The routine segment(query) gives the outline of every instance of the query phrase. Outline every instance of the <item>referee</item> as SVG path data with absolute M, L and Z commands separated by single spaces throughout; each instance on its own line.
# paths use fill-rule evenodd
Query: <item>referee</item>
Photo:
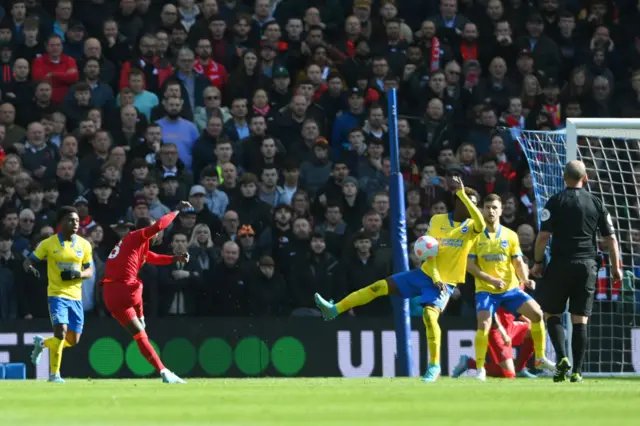
M 591 314 L 598 271 L 596 233 L 598 228 L 610 255 L 612 276 L 613 280 L 621 280 L 622 273 L 619 264 L 619 251 L 611 217 L 602 202 L 583 188 L 587 180 L 585 165 L 580 161 L 575 160 L 568 163 L 564 172 L 564 180 L 567 186 L 566 190 L 551 196 L 541 214 L 541 229 L 535 242 L 535 265 L 531 272 L 534 277 L 541 277 L 546 246 L 552 234 L 551 259 L 538 290 L 538 299 L 547 320 L 547 329 L 557 356 L 557 361 L 554 382 L 564 381 L 568 373 L 572 369 L 571 382 L 582 382 L 581 371 L 587 344 L 587 327 L 588 319 Z M 573 326 L 572 341 L 573 370 L 566 355 L 564 331 L 561 320 L 561 316 L 565 310 L 568 301 Z

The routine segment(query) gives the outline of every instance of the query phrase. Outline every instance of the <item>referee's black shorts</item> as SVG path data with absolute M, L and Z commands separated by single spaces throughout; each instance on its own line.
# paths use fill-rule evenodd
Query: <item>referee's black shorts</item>
M 574 315 L 585 316 L 591 316 L 597 279 L 598 266 L 595 260 L 585 260 L 561 261 L 551 261 L 546 270 L 543 278 L 536 292 L 536 299 L 545 313 L 552 314 L 560 314 L 565 312 L 567 303 L 569 300 L 569 312 Z

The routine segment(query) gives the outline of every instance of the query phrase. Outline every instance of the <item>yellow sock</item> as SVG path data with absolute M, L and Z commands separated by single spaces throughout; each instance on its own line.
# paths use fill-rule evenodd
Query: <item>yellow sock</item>
M 423 311 L 423 321 L 425 325 L 429 354 L 429 364 L 440 365 L 441 329 L 438 322 L 440 311 L 436 308 L 432 306 L 426 306 Z
M 544 358 L 546 349 L 546 332 L 545 330 L 544 319 L 539 322 L 531 324 L 531 336 L 534 344 L 535 354 L 535 358 Z
M 489 337 L 488 330 L 477 330 L 475 338 L 475 345 L 476 363 L 477 369 L 484 368 L 486 355 L 488 346 Z
M 55 337 L 51 337 L 44 340 L 44 346 L 48 348 L 50 353 L 49 355 L 50 363 L 50 374 L 55 374 L 59 373 L 62 357 L 63 350 L 66 342 Z
M 338 312 L 340 314 L 355 307 L 365 305 L 380 296 L 386 296 L 388 293 L 388 285 L 386 280 L 380 280 L 366 287 L 351 293 L 335 305 Z

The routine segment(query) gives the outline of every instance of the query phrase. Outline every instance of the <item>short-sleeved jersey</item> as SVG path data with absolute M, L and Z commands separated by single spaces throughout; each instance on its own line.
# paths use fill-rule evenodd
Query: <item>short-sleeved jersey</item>
M 442 281 L 449 284 L 455 285 L 465 282 L 466 267 L 467 257 L 478 235 L 474 230 L 473 221 L 468 219 L 461 223 L 454 221 L 451 214 L 439 214 L 432 217 L 430 222 L 429 229 L 427 234 L 437 239 L 439 243 L 438 253 L 436 258 L 437 266 Z M 425 262 L 422 266 L 422 270 L 428 275 L 428 269 Z
M 504 293 L 515 288 L 519 288 L 519 281 L 512 260 L 523 255 L 522 254 L 517 234 L 511 230 L 500 225 L 497 229 L 495 233 L 490 233 L 487 228 L 476 240 L 469 254 L 469 258 L 475 259 L 479 268 L 484 272 L 493 277 L 501 279 L 506 285 L 504 289 L 499 289 L 487 282 L 476 277 L 475 282 L 476 292 L 487 292 L 497 294 Z
M 176 216 L 178 212 L 172 212 L 160 218 L 155 224 L 148 227 L 131 232 L 123 237 L 123 239 L 114 247 L 109 255 L 105 265 L 105 273 L 102 281 L 105 285 L 110 282 L 122 283 L 134 286 L 139 285 L 138 275 L 140 269 L 146 261 L 148 255 L 150 244 L 150 240 L 159 232 L 169 226 Z
M 47 260 L 48 288 L 48 296 L 54 296 L 61 297 L 73 300 L 82 300 L 82 279 L 77 279 L 65 281 L 61 280 L 61 272 L 71 270 L 81 271 L 91 265 L 92 261 L 92 248 L 90 243 L 86 240 L 78 235 L 74 235 L 71 241 L 63 241 L 61 234 L 54 234 L 40 243 L 30 255 L 31 259 L 37 261 Z
M 551 253 L 552 258 L 568 260 L 575 259 L 595 259 L 597 255 L 596 233 L 599 228 L 601 236 L 609 236 L 615 233 L 612 220 L 601 200 L 597 198 L 582 188 L 568 188 L 563 191 L 554 195 L 549 199 L 540 215 L 541 225 L 541 231 L 552 232 Z

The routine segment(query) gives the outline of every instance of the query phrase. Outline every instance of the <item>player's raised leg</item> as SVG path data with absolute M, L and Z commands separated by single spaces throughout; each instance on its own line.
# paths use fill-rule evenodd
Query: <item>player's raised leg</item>
M 329 320 L 333 319 L 344 312 L 356 307 L 368 304 L 375 299 L 379 297 L 389 295 L 388 277 L 384 279 L 377 281 L 370 285 L 353 292 L 337 303 L 332 303 L 332 301 L 326 301 L 322 296 L 317 293 L 314 295 L 315 303 L 321 311 L 325 320 Z
M 420 274 L 426 276 L 419 268 L 411 271 L 395 274 L 382 280 L 379 280 L 368 286 L 355 291 L 351 293 L 335 304 L 331 301 L 325 300 L 322 296 L 317 293 L 314 295 L 315 303 L 322 313 L 325 320 L 330 320 L 347 311 L 353 308 L 367 304 L 379 297 L 390 295 L 397 295 L 407 298 L 420 295 L 420 289 L 411 283 L 421 280 Z

